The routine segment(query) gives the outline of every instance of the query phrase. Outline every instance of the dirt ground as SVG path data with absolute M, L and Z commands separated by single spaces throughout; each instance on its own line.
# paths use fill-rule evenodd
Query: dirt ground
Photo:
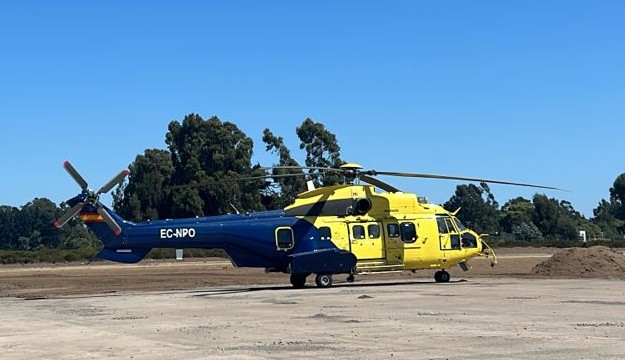
M 289 278 L 287 274 L 265 273 L 263 269 L 233 268 L 228 261 L 220 258 L 188 259 L 178 262 L 173 260 L 143 261 L 137 264 L 128 265 L 104 261 L 88 264 L 36 265 L 20 266 L 22 265 L 0 266 L 0 297 L 17 297 L 30 299 L 66 295 L 89 294 L 106 294 L 130 291 L 156 291 L 193 289 L 212 286 L 266 284 L 289 284 Z M 531 271 L 535 266 L 549 258 L 556 249 L 540 248 L 514 248 L 498 250 L 499 263 L 495 268 L 490 268 L 490 260 L 481 257 L 471 260 L 471 271 L 463 272 L 457 268 L 449 269 L 453 279 L 464 278 L 468 279 L 477 276 L 537 276 Z M 361 275 L 357 276 L 356 280 L 372 279 L 376 280 L 426 278 L 432 279 L 434 271 L 425 271 Z M 345 275 L 337 275 L 334 280 L 335 284 L 345 282 Z M 308 280 L 311 287 L 314 280 L 311 276 Z
M 12 360 L 41 359 L 297 359 L 480 359 L 625 359 L 625 282 L 621 273 L 597 275 L 592 278 L 562 275 L 556 263 L 548 266 L 555 274 L 536 275 L 536 266 L 552 260 L 553 249 L 505 249 L 498 252 L 500 265 L 492 269 L 487 259 L 475 259 L 469 272 L 452 269 L 452 282 L 437 285 L 432 279 L 433 271 L 361 275 L 351 284 L 337 276 L 333 288 L 319 289 L 310 283 L 306 289 L 292 289 L 285 274 L 269 274 L 253 269 L 235 269 L 221 259 L 147 262 L 137 265 L 107 264 L 18 267 L 0 267 L 0 358 Z M 558 255 L 565 268 L 581 254 Z

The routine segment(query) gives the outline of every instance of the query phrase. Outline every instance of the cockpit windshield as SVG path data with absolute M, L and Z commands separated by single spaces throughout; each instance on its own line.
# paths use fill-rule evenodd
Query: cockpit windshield
M 459 231 L 463 231 L 467 229 L 462 223 L 460 220 L 454 217 L 453 218 L 453 219 Z
M 454 223 L 451 217 L 437 217 L 437 223 L 439 231 L 439 233 L 443 234 L 452 233 L 457 233 L 457 231 L 462 229 L 455 226 L 454 227 Z

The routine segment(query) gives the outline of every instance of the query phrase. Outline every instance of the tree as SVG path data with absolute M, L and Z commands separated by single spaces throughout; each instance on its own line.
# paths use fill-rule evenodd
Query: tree
M 594 217 L 592 221 L 595 225 L 599 226 L 604 236 L 615 239 L 617 238 L 622 239 L 625 232 L 625 173 L 618 175 L 615 180 L 612 187 L 609 189 L 610 197 L 609 201 L 602 199 L 599 203 L 598 207 L 593 210 Z
M 543 241 L 543 235 L 533 222 L 530 221 L 529 223 L 525 222 L 518 224 L 512 225 L 509 232 L 514 235 L 515 239 L 530 242 L 539 242 Z
M 535 224 L 545 236 L 556 236 L 557 232 L 558 210 L 558 203 L 555 199 L 551 199 L 546 196 L 547 195 L 537 194 L 533 197 L 533 202 L 535 210 L 532 220 Z
M 545 195 L 541 194 L 536 194 L 533 199 L 535 210 L 532 220 L 545 236 L 568 240 L 579 240 L 579 230 L 584 229 L 591 232 L 595 232 L 596 228 L 591 225 L 582 215 L 573 208 L 570 202 L 566 201 L 558 201 L 557 199 L 549 198 Z
M 0 206 L 0 249 L 7 250 L 35 250 L 39 248 L 78 248 L 86 244 L 93 245 L 94 238 L 81 222 L 71 219 L 60 231 L 51 224 L 69 207 L 63 204 L 61 208 L 47 198 L 36 198 L 19 208 L 7 206 Z
M 237 181 L 241 178 L 259 176 L 265 173 L 257 166 L 251 167 L 251 159 L 253 152 L 253 142 L 233 123 L 223 122 L 216 117 L 205 120 L 195 113 L 184 117 L 182 123 L 173 120 L 169 125 L 169 131 L 166 135 L 166 142 L 170 151 L 174 170 L 171 183 L 175 185 L 201 185 L 196 188 L 183 188 L 172 193 L 172 217 L 183 217 L 197 215 L 214 215 L 231 211 L 233 206 L 239 209 L 256 210 L 261 209 L 260 192 L 265 186 L 265 182 L 260 180 L 252 181 Z
M 0 249 L 13 249 L 17 248 L 17 242 L 19 235 L 20 230 L 18 225 L 19 219 L 19 209 L 15 207 L 8 206 L 0 206 Z
M 36 198 L 23 206 L 20 210 L 17 224 L 21 237 L 28 239 L 28 245 L 24 246 L 24 240 L 21 245 L 24 249 L 34 249 L 40 245 L 50 248 L 56 248 L 60 243 L 60 233 L 51 223 L 61 215 L 60 209 L 50 200 L 46 198 Z
M 616 217 L 618 213 L 618 205 L 612 202 L 609 202 L 604 199 L 602 199 L 597 207 L 593 211 L 594 217 L 591 222 L 600 228 L 600 236 L 612 239 L 622 238 L 621 231 L 625 225 L 625 221 L 621 220 Z
M 445 208 L 451 211 L 461 208 L 457 216 L 466 226 L 480 233 L 497 233 L 499 230 L 499 216 L 498 204 L 486 183 L 481 183 L 479 187 L 473 184 L 465 185 L 458 185 L 453 196 L 444 205 Z
M 170 184 L 174 170 L 171 155 L 168 151 L 157 149 L 146 149 L 143 155 L 138 155 L 133 163 L 129 165 L 130 173 L 127 182 L 117 188 L 113 196 L 115 210 L 124 218 L 135 221 L 141 221 L 151 219 L 163 219 L 171 217 L 171 193 Z
M 328 167 L 337 168 L 345 163 L 340 159 L 340 147 L 334 134 L 327 130 L 323 124 L 315 122 L 307 117 L 300 126 L 296 128 L 296 132 L 301 142 L 300 149 L 306 150 L 306 157 L 305 164 L 309 167 Z M 336 172 L 327 172 L 320 175 L 321 185 L 328 186 L 338 184 L 341 180 L 340 174 Z M 318 186 L 320 184 L 316 181 Z
M 58 248 L 69 249 L 77 249 L 81 248 L 94 247 L 96 248 L 100 246 L 99 240 L 87 229 L 85 225 L 75 220 L 71 220 L 61 229 L 60 233 L 61 241 Z
M 278 194 L 274 193 L 266 195 L 272 200 L 269 207 L 274 209 L 278 208 L 282 208 L 292 203 L 298 193 L 304 191 L 306 186 L 305 183 L 304 172 L 300 169 L 272 169 L 272 174 L 277 176 L 289 174 L 295 174 L 295 176 L 289 177 L 276 177 L 275 182 L 279 185 L 280 191 Z M 283 138 L 275 136 L 267 127 L 263 133 L 263 141 L 266 145 L 266 151 L 270 151 L 273 153 L 277 153 L 279 157 L 278 166 L 300 166 L 296 160 L 292 158 L 289 150 L 284 143 Z
M 503 232 L 514 234 L 516 239 L 530 242 L 531 241 L 540 241 L 544 238 L 541 232 L 532 221 L 532 219 L 535 209 L 531 201 L 522 197 L 517 197 L 517 198 L 509 200 L 502 208 L 503 217 L 501 218 L 500 225 Z
M 535 210 L 534 206 L 531 201 L 522 197 L 517 197 L 506 202 L 501 209 L 504 214 L 501 223 L 502 230 L 506 232 L 510 232 L 511 228 L 516 225 L 532 223 L 532 217 Z
M 206 120 L 195 114 L 190 114 L 184 118 L 182 122 L 171 121 L 165 140 L 169 150 L 150 149 L 145 151 L 144 155 L 139 155 L 130 166 L 131 174 L 126 185 L 118 188 L 114 196 L 116 210 L 124 217 L 137 220 L 173 218 L 220 214 L 232 211 L 234 207 L 247 210 L 261 209 L 260 192 L 265 185 L 262 180 L 248 181 L 238 181 L 243 178 L 265 175 L 259 166 L 251 167 L 251 158 L 253 151 L 253 142 L 235 124 L 220 121 L 216 116 Z
M 625 173 L 618 175 L 610 189 L 611 199 L 621 207 L 621 216 L 624 216 L 623 210 L 623 206 L 625 206 Z

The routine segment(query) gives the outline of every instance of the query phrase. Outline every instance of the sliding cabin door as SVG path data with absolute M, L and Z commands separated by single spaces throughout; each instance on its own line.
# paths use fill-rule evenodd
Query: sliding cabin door
M 352 223 L 348 224 L 350 239 L 350 251 L 360 260 L 369 260 L 382 259 L 385 257 L 384 252 L 384 244 L 381 223 L 377 222 L 363 222 L 361 223 Z

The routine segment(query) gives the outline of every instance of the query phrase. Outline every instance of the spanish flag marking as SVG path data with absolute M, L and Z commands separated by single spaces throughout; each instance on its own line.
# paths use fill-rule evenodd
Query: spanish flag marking
M 82 222 L 86 223 L 99 222 L 104 222 L 104 219 L 100 214 L 96 213 L 80 213 L 79 218 Z

